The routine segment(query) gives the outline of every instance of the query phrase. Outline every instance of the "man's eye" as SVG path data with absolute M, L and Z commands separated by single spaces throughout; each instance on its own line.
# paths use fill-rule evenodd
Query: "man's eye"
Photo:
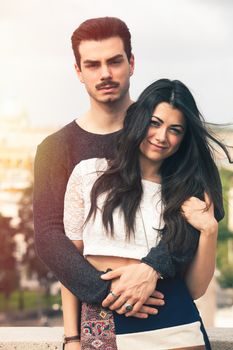
M 93 63 L 94 64 L 90 64 L 86 65 L 86 68 L 96 68 L 99 66 L 97 64 Z
M 116 65 L 121 63 L 122 62 L 118 60 L 116 61 L 109 62 L 111 63 L 109 64 Z

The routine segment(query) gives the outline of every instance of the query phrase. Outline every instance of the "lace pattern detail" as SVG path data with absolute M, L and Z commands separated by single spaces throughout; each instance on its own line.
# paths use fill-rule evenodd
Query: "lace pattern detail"
M 84 206 L 83 189 L 83 185 L 82 176 L 78 175 L 78 171 L 74 171 L 70 177 L 67 185 L 67 189 L 65 194 L 64 205 L 64 222 L 65 232 L 68 237 L 72 240 L 83 240 L 83 226 L 85 218 L 84 217 Z
M 65 195 L 64 204 L 64 222 L 65 232 L 68 237 L 72 240 L 83 240 L 83 226 L 87 215 L 89 211 L 90 195 L 90 191 L 97 177 L 101 175 L 103 171 L 107 169 L 107 160 L 104 158 L 93 158 L 81 162 L 75 167 L 68 181 Z
M 64 224 L 66 235 L 72 240 L 83 240 L 84 244 L 84 255 L 107 255 L 139 259 L 147 255 L 148 251 L 147 243 L 145 239 L 145 229 L 147 236 L 149 249 L 158 244 L 158 233 L 157 229 L 160 228 L 161 208 L 161 185 L 143 180 L 143 197 L 140 205 L 141 211 L 136 213 L 135 222 L 136 226 L 135 237 L 131 237 L 130 241 L 126 241 L 124 218 L 120 209 L 116 208 L 113 213 L 114 229 L 114 238 L 107 234 L 103 226 L 101 208 L 106 198 L 106 194 L 101 194 L 97 201 L 98 208 L 95 219 L 89 221 L 84 225 L 85 220 L 89 212 L 90 206 L 90 192 L 95 181 L 107 167 L 107 160 L 103 158 L 102 159 L 95 158 L 81 161 L 74 169 L 68 182 L 65 196 L 64 211 Z M 144 231 L 143 220 L 146 225 Z

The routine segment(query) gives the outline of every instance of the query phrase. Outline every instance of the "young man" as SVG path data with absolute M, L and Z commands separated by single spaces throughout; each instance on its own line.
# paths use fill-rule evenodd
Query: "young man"
M 88 303 L 101 304 L 106 297 L 105 305 L 109 305 L 114 300 L 114 293 L 109 293 L 112 281 L 105 281 L 99 277 L 103 274 L 97 271 L 80 255 L 75 247 L 64 234 L 63 217 L 63 211 L 64 195 L 69 177 L 75 165 L 84 159 L 99 157 L 109 158 L 113 153 L 117 135 L 122 127 L 126 110 L 132 102 L 129 93 L 130 78 L 134 70 L 134 58 L 131 52 L 131 37 L 128 29 L 124 22 L 116 18 L 104 18 L 90 19 L 81 24 L 72 37 L 72 45 L 76 61 L 75 68 L 80 81 L 84 84 L 90 97 L 90 107 L 89 111 L 60 130 L 46 138 L 38 147 L 35 163 L 34 206 L 35 237 L 38 254 L 44 262 L 70 291 L 80 299 Z M 154 285 L 157 274 L 153 268 L 143 262 L 140 266 L 136 265 L 117 271 L 112 287 L 117 295 L 124 296 L 129 285 L 130 289 L 127 294 L 127 300 L 133 298 L 134 302 L 140 301 L 133 313 L 140 318 L 139 310 L 143 313 L 144 309 L 142 305 L 154 289 Z M 155 298 L 155 304 L 161 305 L 164 301 Z M 159 293 L 154 293 L 159 299 L 163 296 Z M 153 314 L 154 309 L 150 308 Z
M 134 58 L 131 52 L 131 40 L 129 31 L 125 23 L 116 18 L 107 17 L 88 20 L 81 24 L 72 37 L 72 45 L 76 60 L 75 68 L 81 82 L 85 84 L 86 89 L 90 97 L 90 107 L 89 111 L 60 130 L 46 138 L 38 147 L 35 162 L 34 204 L 35 237 L 38 254 L 61 282 L 67 288 L 82 301 L 92 304 L 102 304 L 105 308 L 111 304 L 111 309 L 118 309 L 126 303 L 132 305 L 133 311 L 124 310 L 130 316 L 142 317 L 149 313 L 154 313 L 154 308 L 142 306 L 152 293 L 155 305 L 163 305 L 162 294 L 158 292 L 153 293 L 156 280 L 160 274 L 166 277 L 174 276 L 177 266 L 189 260 L 188 256 L 184 257 L 178 254 L 171 256 L 162 240 L 156 247 L 152 248 L 147 257 L 142 259 L 142 263 L 128 266 L 107 273 L 103 276 L 103 272 L 96 271 L 83 257 L 69 239 L 65 236 L 63 222 L 64 196 L 69 177 L 74 167 L 82 160 L 92 158 L 111 158 L 115 148 L 116 140 L 122 127 L 126 110 L 132 102 L 129 93 L 130 78 L 134 70 Z M 204 285 L 203 290 L 207 287 L 210 276 L 199 273 L 199 262 L 206 258 L 206 250 L 208 246 L 205 242 L 200 248 L 189 271 L 189 280 L 196 280 L 192 293 L 198 285 Z M 214 265 L 212 256 L 208 255 L 209 263 Z

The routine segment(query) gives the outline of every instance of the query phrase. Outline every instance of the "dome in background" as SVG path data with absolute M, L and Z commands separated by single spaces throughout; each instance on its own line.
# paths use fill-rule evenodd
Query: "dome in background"
M 16 129 L 18 130 L 29 126 L 29 119 L 28 114 L 24 105 L 17 97 L 9 97 L 2 100 L 0 100 L 0 126 L 1 130 L 12 130 Z

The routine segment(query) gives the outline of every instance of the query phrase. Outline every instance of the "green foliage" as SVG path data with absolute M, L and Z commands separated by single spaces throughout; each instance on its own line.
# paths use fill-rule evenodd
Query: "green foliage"
M 36 253 L 34 241 L 33 214 L 32 207 L 32 186 L 25 189 L 19 204 L 19 217 L 20 221 L 17 227 L 12 227 L 11 222 L 12 218 L 7 218 L 0 215 L 0 240 L 1 244 L 0 265 L 0 293 L 5 296 L 4 301 L 0 297 L 0 309 L 9 310 L 10 306 L 14 305 L 13 310 L 17 304 L 17 309 L 23 310 L 24 308 L 29 306 L 30 299 L 25 298 L 29 294 L 20 287 L 20 270 L 24 269 L 27 273 L 29 278 L 36 275 L 40 285 L 44 290 L 44 296 L 47 306 L 50 307 L 50 285 L 55 281 L 55 277 L 52 274 L 39 259 Z M 15 256 L 16 250 L 15 235 L 22 234 L 26 247 L 25 253 L 16 260 Z M 11 298 L 11 294 L 17 289 L 17 298 Z M 37 298 L 37 304 L 40 303 L 44 305 L 44 300 Z
M 16 261 L 15 254 L 16 246 L 14 238 L 15 233 L 15 229 L 11 225 L 11 218 L 3 217 L 0 213 L 0 240 L 1 244 L 0 265 L 0 290 L 5 296 L 5 302 L 6 300 L 5 306 L 7 310 L 7 299 L 9 299 L 10 295 L 18 286 L 19 279 L 16 267 L 17 262 Z
M 47 294 L 51 284 L 56 280 L 54 276 L 45 266 L 40 260 L 37 255 L 36 252 L 34 240 L 33 212 L 32 205 L 33 189 L 31 185 L 31 187 L 25 189 L 21 200 L 19 204 L 19 213 L 20 223 L 18 228 L 18 232 L 22 233 L 24 236 L 24 240 L 26 243 L 26 251 L 22 259 L 22 264 L 27 266 L 28 275 L 29 277 L 35 274 L 40 282 L 40 286 L 41 285 L 47 288 Z
M 220 222 L 219 227 L 219 241 L 224 240 L 231 238 L 233 233 L 228 230 L 228 193 L 231 186 L 233 186 L 233 172 L 230 171 L 226 169 L 222 168 L 221 170 L 220 168 L 220 174 L 222 183 L 223 195 L 223 200 L 225 212 L 225 216 L 223 220 Z
M 219 227 L 219 232 L 217 254 L 217 266 L 220 272 L 220 277 L 219 275 L 218 280 L 222 288 L 233 288 L 233 262 L 231 264 L 229 254 L 233 254 L 232 249 L 232 244 L 229 243 L 233 240 L 233 233 L 229 231 L 228 226 L 228 194 L 229 190 L 233 185 L 233 173 L 230 171 L 225 169 L 221 169 L 220 172 L 223 190 L 223 198 L 225 211 L 225 215 L 224 219 L 220 222 Z
M 233 288 L 233 264 L 229 264 L 222 267 L 222 268 L 220 276 L 218 278 L 219 283 L 222 288 Z
M 221 241 L 218 243 L 217 252 L 217 266 L 220 271 L 221 272 L 225 265 L 226 266 L 228 263 L 228 246 L 227 241 Z
M 54 295 L 50 297 L 49 301 L 49 305 L 48 306 L 48 301 L 43 291 L 35 291 L 26 290 L 24 293 L 25 306 L 25 310 L 37 310 L 49 308 L 50 310 L 54 304 L 59 304 L 57 305 L 61 306 L 61 297 L 60 293 L 54 296 Z M 14 291 L 11 295 L 9 299 L 8 311 L 17 311 L 18 309 L 18 301 L 20 297 L 20 292 L 18 291 Z M 0 293 L 0 312 L 4 311 L 5 303 L 5 299 L 3 293 Z

